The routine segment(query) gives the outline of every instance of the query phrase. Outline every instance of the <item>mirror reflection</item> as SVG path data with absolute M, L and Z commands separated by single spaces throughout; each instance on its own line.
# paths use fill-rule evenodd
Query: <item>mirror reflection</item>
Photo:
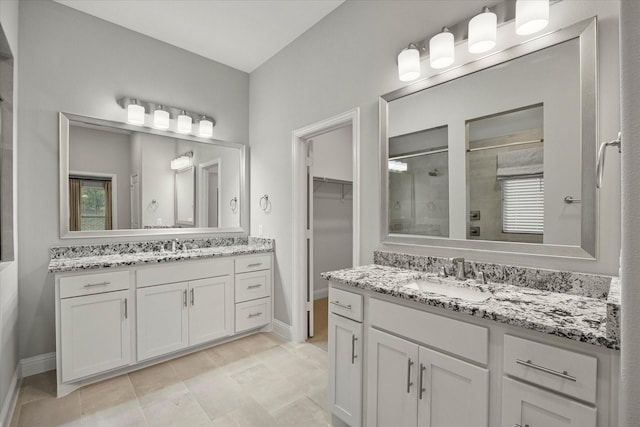
M 388 163 L 389 177 L 389 232 L 403 234 L 413 234 L 449 237 L 449 201 L 448 156 L 448 126 L 434 128 L 391 137 L 389 141 L 389 158 Z
M 240 196 L 242 154 L 240 149 L 209 143 L 205 143 L 105 126 L 99 126 L 73 121 L 69 127 L 69 231 L 78 231 L 210 227 L 240 227 L 238 203 Z

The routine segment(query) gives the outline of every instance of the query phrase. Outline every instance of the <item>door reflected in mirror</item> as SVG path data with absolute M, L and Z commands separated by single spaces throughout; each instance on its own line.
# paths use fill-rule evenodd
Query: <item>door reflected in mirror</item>
M 467 124 L 468 147 L 467 152 L 468 159 L 467 164 L 469 212 L 467 234 L 467 239 L 531 243 L 543 243 L 545 199 L 544 176 L 544 146 L 543 105 L 537 105 L 486 117 L 469 120 Z
M 389 182 L 389 233 L 406 234 L 449 237 L 449 203 L 448 126 L 443 126 L 396 136 L 389 138 L 388 176 Z

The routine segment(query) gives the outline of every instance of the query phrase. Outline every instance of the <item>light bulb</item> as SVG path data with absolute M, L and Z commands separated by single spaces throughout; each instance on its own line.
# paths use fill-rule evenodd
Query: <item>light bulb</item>
M 549 0 L 517 0 L 516 5 L 516 33 L 519 35 L 529 35 L 540 31 L 547 26 L 549 19 Z
M 168 111 L 164 110 L 163 106 L 159 105 L 157 109 L 154 111 L 153 120 L 153 125 L 155 128 L 164 130 L 169 129 L 170 123 L 170 115 Z
M 211 138 L 213 135 L 213 122 L 204 116 L 203 116 L 199 122 L 199 135 L 200 137 Z
M 402 81 L 411 81 L 419 78 L 421 73 L 420 66 L 420 54 L 418 49 L 412 44 L 398 55 L 398 67 L 399 79 Z
M 177 129 L 176 127 L 177 132 L 187 134 L 191 133 L 192 129 L 192 119 L 184 110 L 178 115 L 177 120 Z
M 468 30 L 468 51 L 471 53 L 482 53 L 490 50 L 496 45 L 497 31 L 497 17 L 495 13 L 489 11 L 489 9 L 485 7 L 482 13 L 477 15 L 469 21 Z
M 127 122 L 131 124 L 138 125 L 144 125 L 145 119 L 145 110 L 143 106 L 138 104 L 137 100 L 133 99 L 127 106 Z
M 447 67 L 453 63 L 455 58 L 454 35 L 449 32 L 448 28 L 444 27 L 442 32 L 432 37 L 429 42 L 430 56 L 430 64 L 432 68 L 439 69 Z

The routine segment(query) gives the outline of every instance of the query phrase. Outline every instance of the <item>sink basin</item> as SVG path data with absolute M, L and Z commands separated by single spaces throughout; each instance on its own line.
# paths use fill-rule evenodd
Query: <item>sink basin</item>
M 466 287 L 451 283 L 444 283 L 439 279 L 434 278 L 433 280 L 419 280 L 410 282 L 404 285 L 406 288 L 433 293 L 449 297 L 456 298 L 471 302 L 481 302 L 486 300 L 491 297 L 490 293 L 481 289 L 472 287 Z

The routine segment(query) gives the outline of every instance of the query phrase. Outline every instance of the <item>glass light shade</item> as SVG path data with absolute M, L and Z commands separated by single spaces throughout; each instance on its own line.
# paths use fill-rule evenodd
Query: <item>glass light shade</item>
M 213 136 L 213 123 L 210 119 L 202 118 L 199 122 L 199 136 L 202 137 L 209 138 Z
M 482 53 L 490 50 L 496 45 L 497 31 L 497 18 L 496 14 L 488 11 L 486 11 L 477 15 L 469 21 L 468 30 L 468 51 L 471 53 Z
M 177 170 L 184 169 L 184 168 L 192 166 L 192 157 L 187 155 L 183 155 L 174 159 L 170 161 L 170 166 L 172 170 Z
M 398 65 L 399 79 L 402 81 L 411 81 L 417 79 L 420 75 L 421 71 L 420 68 L 420 54 L 417 48 L 405 48 L 398 56 Z
M 140 125 L 144 125 L 145 121 L 145 111 L 144 107 L 132 101 L 127 107 L 127 122 L 131 124 Z
M 537 32 L 546 27 L 549 21 L 549 0 L 517 0 L 516 5 L 516 33 L 519 35 L 529 35 Z
M 170 123 L 170 115 L 168 111 L 161 109 L 163 108 L 159 108 L 154 111 L 153 118 L 153 127 L 164 130 L 169 129 Z
M 177 132 L 186 134 L 191 133 L 192 129 L 192 119 L 189 115 L 188 117 L 184 111 L 178 115 L 177 120 L 177 129 L 176 127 Z
M 403 172 L 407 171 L 408 168 L 408 164 L 404 162 L 395 160 L 389 160 L 388 163 L 388 170 L 392 172 Z
M 455 58 L 455 53 L 454 38 L 453 34 L 447 31 L 444 31 L 431 38 L 429 43 L 430 55 L 430 64 L 432 68 L 439 69 L 447 67 L 453 63 Z

